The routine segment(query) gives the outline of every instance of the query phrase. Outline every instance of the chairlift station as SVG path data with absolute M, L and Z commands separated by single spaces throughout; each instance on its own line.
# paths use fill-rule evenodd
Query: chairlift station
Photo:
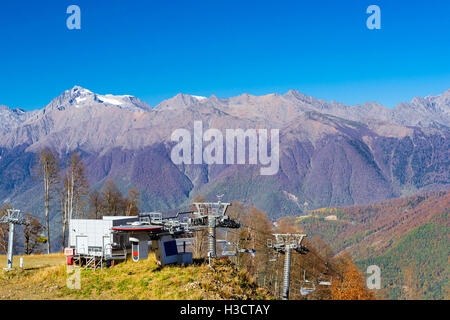
M 226 211 L 231 204 L 219 202 L 215 203 L 193 203 L 198 211 L 179 212 L 175 217 L 163 217 L 160 212 L 142 213 L 137 216 L 105 216 L 101 219 L 69 219 L 69 247 L 65 249 L 68 264 L 77 264 L 89 269 L 102 268 L 131 257 L 134 262 L 148 258 L 149 246 L 155 251 L 157 263 L 163 266 L 169 264 L 177 264 L 188 265 L 193 263 L 192 252 L 178 252 L 177 238 L 207 228 L 209 232 L 209 250 L 208 255 L 210 259 L 216 258 L 216 228 L 239 228 L 240 224 L 227 216 Z M 192 215 L 187 219 L 183 218 L 186 213 Z
M 125 260 L 130 257 L 136 262 L 148 258 L 149 246 L 156 250 L 156 254 L 157 260 L 160 265 L 164 265 L 173 263 L 186 264 L 192 264 L 192 254 L 188 252 L 178 252 L 175 236 L 178 234 L 167 231 L 164 225 L 152 224 L 147 221 L 141 216 L 132 217 L 124 216 L 105 216 L 101 220 L 85 219 L 71 219 L 69 223 L 69 247 L 65 251 L 68 256 L 68 264 L 73 263 L 83 265 L 89 269 L 103 268 L 105 264 L 112 265 L 117 262 Z

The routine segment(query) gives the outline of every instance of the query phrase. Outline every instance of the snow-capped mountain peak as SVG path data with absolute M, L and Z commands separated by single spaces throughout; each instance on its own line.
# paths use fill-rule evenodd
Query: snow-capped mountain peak
M 107 94 L 103 95 L 94 93 L 89 90 L 76 85 L 70 90 L 65 91 L 59 96 L 51 101 L 42 111 L 44 114 L 49 112 L 66 110 L 73 107 L 77 109 L 86 108 L 99 105 L 106 107 L 115 107 L 134 112 L 142 112 L 151 110 L 150 106 L 136 97 L 129 95 L 117 95 Z

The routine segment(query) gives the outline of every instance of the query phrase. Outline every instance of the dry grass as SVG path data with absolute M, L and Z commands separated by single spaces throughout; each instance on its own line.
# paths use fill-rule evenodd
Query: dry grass
M 34 268 L 38 268 L 51 266 L 60 265 L 65 263 L 65 256 L 62 254 L 52 254 L 48 255 L 25 255 L 21 256 L 17 255 L 13 257 L 13 268 L 19 268 L 20 257 L 23 257 L 24 263 L 24 269 Z M 7 261 L 6 255 L 0 255 L 0 268 L 6 268 L 6 259 Z
M 218 261 L 214 271 L 203 263 L 185 267 L 179 266 L 167 266 L 163 268 L 158 267 L 153 255 L 149 259 L 137 262 L 127 261 L 112 268 L 97 271 L 81 270 L 81 290 L 72 290 L 66 287 L 67 274 L 65 265 L 38 268 L 12 271 L 0 271 L 0 299 L 119 299 L 166 299 L 170 300 L 187 299 L 272 299 L 265 289 L 257 287 L 246 272 L 237 270 L 229 261 Z

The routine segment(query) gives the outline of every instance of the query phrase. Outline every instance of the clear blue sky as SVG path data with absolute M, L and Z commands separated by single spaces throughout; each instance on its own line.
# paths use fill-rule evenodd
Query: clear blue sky
M 28 109 L 41 108 L 64 90 L 80 85 L 98 93 L 133 94 L 153 105 L 180 92 L 208 96 L 214 94 L 225 97 L 246 93 L 254 94 L 283 93 L 292 88 L 316 97 L 352 104 L 375 101 L 391 107 L 401 101 L 408 101 L 415 96 L 441 93 L 450 87 L 450 0 L 341 0 L 288 1 L 280 0 L 225 0 L 159 0 L 96 0 L 18 1 L 0 1 L 0 104 Z M 66 26 L 66 9 L 71 4 L 80 5 L 82 15 L 82 30 L 68 30 Z M 366 26 L 366 7 L 374 3 L 381 7 L 382 30 L 368 30 Z

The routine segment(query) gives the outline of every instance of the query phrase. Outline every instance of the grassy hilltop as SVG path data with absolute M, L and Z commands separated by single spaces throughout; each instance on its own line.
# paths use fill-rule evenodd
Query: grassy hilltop
M 217 261 L 213 271 L 207 264 L 200 263 L 185 267 L 179 266 L 166 266 L 162 268 L 157 265 L 153 254 L 146 260 L 137 262 L 127 261 L 108 269 L 94 271 L 81 269 L 81 290 L 72 290 L 66 287 L 66 281 L 68 276 L 63 255 L 37 255 L 35 256 L 25 257 L 25 269 L 7 272 L 3 270 L 0 271 L 0 299 L 143 299 L 192 299 L 196 300 L 209 299 L 272 299 L 266 289 L 257 287 L 245 271 L 240 271 L 226 260 Z M 3 255 L 0 259 L 5 260 Z

